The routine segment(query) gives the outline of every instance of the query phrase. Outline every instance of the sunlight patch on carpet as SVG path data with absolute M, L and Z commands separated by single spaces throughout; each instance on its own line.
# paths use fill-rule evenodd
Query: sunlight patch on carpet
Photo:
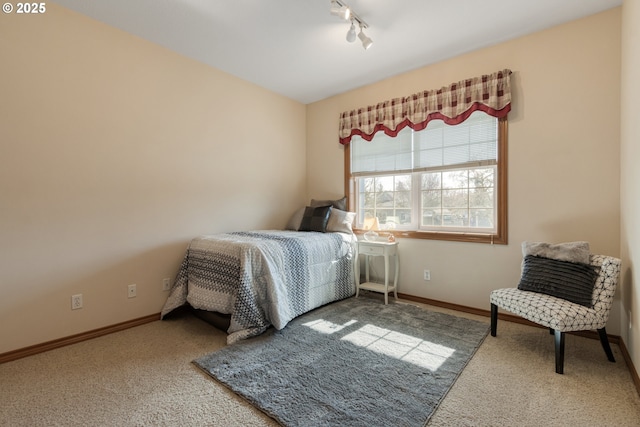
M 356 320 L 352 320 L 341 325 L 336 324 L 332 322 L 323 319 L 320 319 L 309 322 L 301 324 L 310 328 L 315 331 L 325 334 L 332 334 L 340 331 L 358 322 Z
M 454 354 L 455 350 L 446 346 L 440 345 L 412 336 L 373 325 L 369 324 L 343 337 L 342 339 L 369 350 L 407 362 L 420 366 L 434 372 L 451 356 Z

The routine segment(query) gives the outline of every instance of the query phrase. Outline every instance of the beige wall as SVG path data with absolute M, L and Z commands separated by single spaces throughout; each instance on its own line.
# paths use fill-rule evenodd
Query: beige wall
M 621 292 L 623 296 L 621 323 L 621 335 L 625 342 L 636 370 L 640 370 L 640 275 L 638 271 L 640 264 L 640 169 L 637 164 L 640 157 L 640 107 L 637 102 L 640 95 L 640 83 L 637 78 L 640 74 L 640 16 L 640 2 L 633 0 L 625 0 L 623 4 L 622 35 L 622 85 L 621 138 L 621 253 L 623 261 L 623 271 Z
M 337 139 L 338 116 L 341 112 L 427 89 L 435 89 L 463 79 L 509 68 L 513 71 L 513 107 L 509 117 L 509 245 L 497 245 L 421 240 L 400 239 L 400 292 L 404 293 L 489 310 L 488 296 L 491 289 L 516 286 L 520 274 L 521 242 L 525 240 L 557 242 L 584 240 L 590 241 L 592 252 L 617 256 L 620 252 L 619 146 L 620 132 L 620 33 L 621 9 L 617 8 L 606 12 L 461 56 L 312 104 L 307 107 L 308 193 L 315 196 L 335 196 L 343 193 L 343 150 Z M 620 334 L 619 293 L 607 332 Z M 422 281 L 423 269 L 431 269 L 431 282 Z
M 0 349 L 1 353 L 159 312 L 168 294 L 161 287 L 163 277 L 174 277 L 189 240 L 199 234 L 243 229 L 283 227 L 291 213 L 306 201 L 305 106 L 50 3 L 45 15 L 0 15 Z M 84 309 L 70 311 L 70 295 L 83 293 Z M 127 299 L 127 285 L 137 283 L 137 298 Z

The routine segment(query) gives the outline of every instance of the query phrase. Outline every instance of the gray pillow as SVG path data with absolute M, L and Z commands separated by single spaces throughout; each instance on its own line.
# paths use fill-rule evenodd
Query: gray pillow
M 303 207 L 299 209 L 291 216 L 285 228 L 287 230 L 289 230 L 298 231 L 300 227 L 303 216 L 305 211 L 305 207 Z
M 557 259 L 545 258 L 531 255 L 527 255 L 524 260 L 523 273 L 517 289 L 541 293 L 557 297 L 581 305 L 592 308 L 592 298 L 593 290 L 598 271 L 596 267 L 586 264 L 555 260 Z
M 343 211 L 347 211 L 346 202 L 346 196 L 342 198 L 335 200 L 320 200 L 312 199 L 310 205 L 310 206 L 314 207 L 323 206 L 331 206 L 335 208 Z
M 588 242 L 582 241 L 554 244 L 539 242 L 528 242 L 526 241 L 522 243 L 522 248 L 523 258 L 529 255 L 570 262 L 586 264 L 590 264 L 590 250 Z

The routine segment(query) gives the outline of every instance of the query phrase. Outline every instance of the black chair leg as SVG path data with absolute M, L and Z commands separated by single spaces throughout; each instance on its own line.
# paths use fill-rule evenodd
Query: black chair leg
M 497 325 L 497 321 L 498 307 L 494 304 L 492 302 L 491 307 L 491 336 L 495 337 L 496 335 Z
M 598 332 L 602 346 L 606 354 L 609 361 L 611 362 L 615 362 L 615 358 L 614 357 L 610 346 L 605 328 L 600 328 L 602 329 L 598 329 Z
M 554 330 L 555 338 L 555 351 L 556 369 L 556 373 L 563 374 L 564 355 L 565 339 L 565 333 L 558 330 Z

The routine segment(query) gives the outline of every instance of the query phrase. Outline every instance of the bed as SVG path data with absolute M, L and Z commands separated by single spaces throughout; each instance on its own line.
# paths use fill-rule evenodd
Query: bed
M 260 334 L 271 326 L 281 330 L 292 319 L 317 307 L 355 295 L 354 263 L 356 259 L 355 237 L 352 233 L 338 232 L 278 230 L 235 232 L 200 236 L 191 241 L 161 314 L 162 318 L 180 307 L 190 306 L 200 313 L 217 313 L 228 317 L 227 340 L 229 344 Z

